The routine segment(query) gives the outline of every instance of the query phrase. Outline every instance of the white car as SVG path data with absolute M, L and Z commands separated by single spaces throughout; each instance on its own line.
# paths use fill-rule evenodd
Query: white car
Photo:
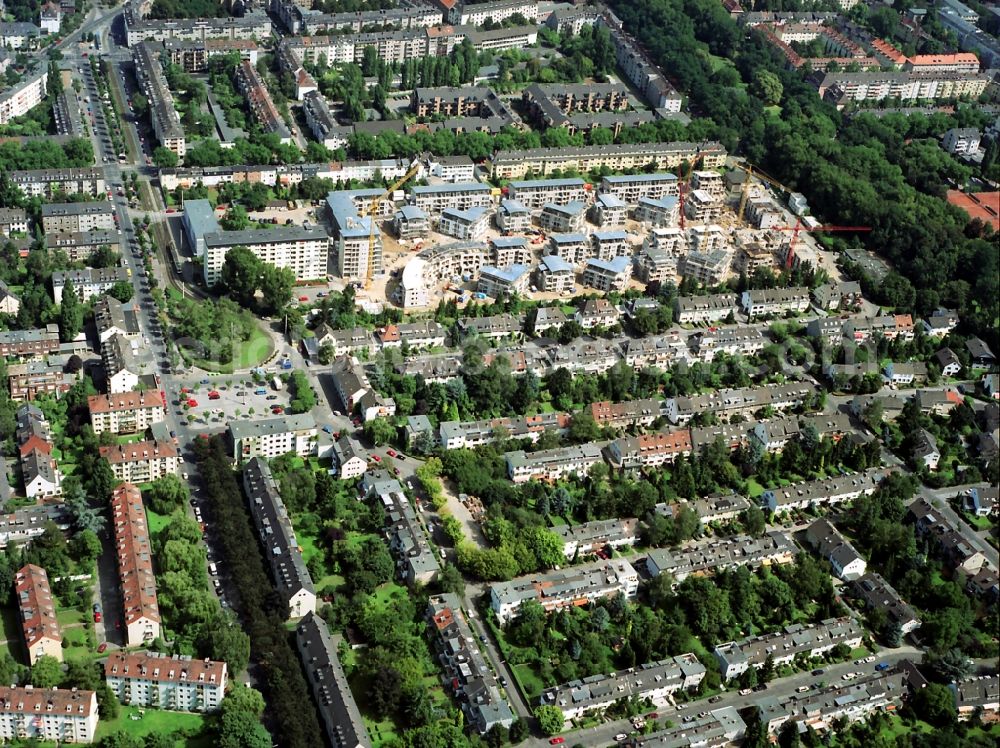
M 871 663 L 876 661 L 877 657 L 873 655 L 868 657 L 867 657 L 862 661 L 865 663 Z
M 619 733 L 614 738 L 616 742 L 623 742 L 627 740 L 628 739 L 628 735 L 624 733 Z

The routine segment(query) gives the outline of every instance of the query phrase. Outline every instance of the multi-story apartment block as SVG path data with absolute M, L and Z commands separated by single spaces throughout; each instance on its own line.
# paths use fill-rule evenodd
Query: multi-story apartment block
M 571 265 L 582 265 L 590 255 L 590 242 L 585 234 L 577 232 L 571 233 L 553 233 L 549 237 L 551 253 Z
M 314 585 L 301 553 L 289 515 L 281 499 L 277 484 L 266 461 L 261 457 L 255 456 L 249 460 L 243 471 L 243 485 L 250 505 L 251 513 L 272 578 L 278 593 L 288 606 L 288 620 L 298 619 L 309 613 L 316 613 L 316 594 Z
M 78 193 L 96 197 L 104 193 L 106 188 L 103 169 L 96 167 L 85 167 L 83 168 L 47 169 L 9 172 L 8 177 L 12 185 L 20 189 L 26 197 L 43 197 L 50 200 L 59 193 L 67 195 Z
M 104 665 L 105 680 L 120 702 L 127 705 L 134 705 L 174 711 L 197 712 L 213 712 L 219 709 L 228 681 L 226 662 L 193 659 L 189 656 L 160 654 L 155 652 L 130 652 L 116 651 L 109 656 Z
M 543 207 L 538 219 L 538 225 L 546 231 L 555 232 L 578 232 L 583 229 L 587 212 L 585 204 L 580 201 L 572 201 L 566 204 L 546 203 Z
M 638 520 L 634 518 L 598 520 L 577 525 L 561 525 L 551 530 L 563 540 L 563 552 L 567 560 L 611 549 L 615 550 L 634 545 L 638 537 Z
M 682 296 L 678 297 L 675 310 L 677 322 L 684 324 L 693 324 L 705 322 L 719 322 L 727 319 L 731 316 L 735 319 L 740 310 L 739 297 L 734 294 L 715 294 L 706 296 Z
M 120 252 L 120 237 L 115 230 L 94 230 L 93 231 L 46 234 L 46 249 L 50 251 L 59 250 L 65 253 L 71 262 L 87 262 L 92 254 L 102 247 L 107 246 L 114 252 Z
M 171 39 L 191 41 L 205 41 L 211 39 L 256 40 L 263 41 L 270 38 L 272 31 L 270 19 L 264 13 L 252 12 L 240 17 L 177 19 L 145 19 L 139 14 L 126 13 L 126 21 L 125 25 L 128 45 L 132 47 L 146 40 L 163 41 Z
M 985 73 L 974 74 L 949 72 L 867 71 L 854 73 L 842 72 L 827 72 L 818 85 L 821 97 L 840 106 L 852 101 L 878 101 L 889 98 L 905 101 L 920 99 L 934 100 L 965 97 L 976 98 L 984 92 L 991 78 Z
M 534 283 L 537 288 L 546 292 L 564 293 L 575 285 L 575 273 L 573 264 L 556 255 L 544 255 L 534 273 Z M 534 331 L 538 332 L 537 323 Z
M 597 194 L 588 214 L 591 221 L 597 225 L 604 227 L 619 226 L 625 223 L 627 212 L 627 206 L 620 198 L 613 194 L 601 192 Z
M 693 191 L 702 190 L 708 192 L 715 200 L 720 201 L 724 199 L 726 191 L 724 180 L 722 174 L 716 171 L 704 170 L 694 170 L 691 175 L 691 186 Z
M 95 230 L 113 230 L 115 226 L 113 206 L 108 202 L 81 202 L 77 203 L 48 203 L 41 206 L 42 227 L 45 233 L 61 233 L 84 232 Z
M 611 466 L 615 468 L 631 469 L 657 467 L 673 462 L 680 456 L 689 456 L 692 450 L 690 433 L 686 428 L 669 432 L 661 432 L 631 437 L 622 437 L 611 442 L 608 447 L 608 455 Z
M 325 97 L 318 91 L 312 91 L 303 96 L 302 110 L 305 116 L 307 124 L 315 139 L 326 147 L 332 150 L 346 146 L 348 141 L 346 130 L 339 125 L 330 109 Z
M 539 11 L 538 4 L 529 0 L 491 0 L 493 1 L 477 4 L 461 4 L 461 9 L 458 15 L 457 23 L 476 27 L 484 25 L 488 21 L 498 25 L 515 16 L 519 16 L 529 23 L 537 23 Z M 437 0 L 435 4 L 442 7 L 446 12 L 445 23 L 456 22 L 448 17 L 449 8 L 456 4 L 445 0 Z
M 627 598 L 634 598 L 638 588 L 638 573 L 626 559 L 614 559 L 598 561 L 542 574 L 525 576 L 506 582 L 492 584 L 489 589 L 491 607 L 502 626 L 516 617 L 521 605 L 528 600 L 537 601 L 548 612 L 623 594 Z
M 616 59 L 618 68 L 631 83 L 638 89 L 649 104 L 655 109 L 662 109 L 668 112 L 680 112 L 683 98 L 666 79 L 662 73 L 630 36 L 626 35 L 615 17 L 603 14 L 598 20 L 599 24 L 607 28 L 616 51 Z
M 515 264 L 527 265 L 531 263 L 534 258 L 534 254 L 525 237 L 494 237 L 489 240 L 492 261 L 495 267 L 505 267 Z
M 709 574 L 721 569 L 735 569 L 745 565 L 754 569 L 766 565 L 791 563 L 799 550 L 791 537 L 779 531 L 771 531 L 758 538 L 747 536 L 734 536 L 726 538 L 713 538 L 691 543 L 680 549 L 655 549 L 649 552 L 646 562 L 647 569 L 652 576 L 669 572 L 678 583 L 692 574 Z
M 619 256 L 609 260 L 594 258 L 587 259 L 582 276 L 582 284 L 606 293 L 624 291 L 628 285 L 631 274 L 632 260 L 626 256 Z
M 530 454 L 520 450 L 505 453 L 508 476 L 515 483 L 522 483 L 534 479 L 554 481 L 572 474 L 585 474 L 594 465 L 603 461 L 601 450 L 595 443 L 539 451 Z
M 440 214 L 437 228 L 438 232 L 465 241 L 476 241 L 482 238 L 488 230 L 490 215 L 486 206 L 476 206 L 467 209 L 445 208 Z
M 566 413 L 548 413 L 531 416 L 512 417 L 470 422 L 444 421 L 439 424 L 439 441 L 447 449 L 470 449 L 495 442 L 500 435 L 513 439 L 529 439 L 533 442 L 537 441 L 543 433 L 549 431 L 564 433 L 569 424 L 570 418 Z
M 621 699 L 634 699 L 660 706 L 670 703 L 670 696 L 676 692 L 696 688 L 704 678 L 706 670 L 693 653 L 686 653 L 671 658 L 608 674 L 603 673 L 580 680 L 576 680 L 548 689 L 542 693 L 539 703 L 560 708 L 565 718 L 574 720 L 595 710 L 607 709 Z
M 296 226 L 282 226 L 264 230 L 223 231 L 204 235 L 205 256 L 204 277 L 206 284 L 211 287 L 218 281 L 226 256 L 230 250 L 238 246 L 247 248 L 262 261 L 278 267 L 292 270 L 297 280 L 313 280 L 326 278 L 330 243 L 326 232 L 320 229 L 308 229 Z M 367 247 L 367 231 L 364 241 Z
M 0 687 L 0 739 L 11 741 L 18 739 L 35 739 L 63 744 L 72 743 L 90 743 L 94 741 L 99 719 L 96 692 L 73 689 L 45 689 L 24 686 L 20 687 Z
M 108 393 L 119 393 L 132 391 L 138 386 L 140 374 L 146 365 L 139 361 L 138 350 L 139 340 L 116 333 L 110 336 L 102 345 L 101 351 Z
M 862 473 L 855 473 L 793 484 L 782 488 L 766 490 L 761 497 L 761 506 L 772 512 L 806 509 L 851 501 L 863 495 L 873 494 L 888 473 L 884 468 L 871 468 Z
M 425 212 L 416 206 L 404 205 L 394 214 L 392 224 L 393 230 L 399 239 L 406 240 L 426 236 L 430 229 L 430 223 Z
M 10 237 L 12 233 L 26 233 L 28 230 L 28 219 L 27 212 L 22 208 L 0 208 L 0 234 L 6 237 Z
M 161 145 L 175 153 L 182 160 L 186 153 L 186 144 L 185 133 L 162 67 L 161 58 L 164 54 L 163 46 L 157 43 L 142 42 L 131 48 L 137 79 L 148 101 L 150 117 L 155 135 Z
M 496 179 L 521 179 L 529 173 L 545 175 L 553 171 L 571 169 L 584 173 L 603 167 L 616 171 L 640 169 L 654 163 L 656 169 L 665 170 L 677 168 L 683 162 L 693 163 L 700 158 L 707 169 L 724 165 L 727 152 L 721 144 L 716 142 L 695 143 L 675 142 L 677 143 L 621 144 L 573 147 L 558 149 L 541 148 L 516 151 L 497 151 L 492 162 L 492 176 Z
M 670 196 L 675 197 L 679 195 L 678 179 L 673 173 L 667 172 L 660 173 L 627 175 L 616 176 L 612 175 L 603 177 L 600 187 L 600 194 L 613 195 L 617 197 L 627 204 L 637 204 L 640 198 L 645 197 L 656 200 Z
M 666 195 L 661 197 L 642 196 L 638 198 L 636 208 L 633 214 L 636 221 L 647 223 L 654 227 L 671 227 L 677 224 L 679 216 L 679 199 L 675 196 Z
M 980 61 L 974 53 L 968 52 L 960 52 L 949 54 L 933 54 L 917 55 L 908 58 L 904 66 L 905 71 L 922 73 L 927 72 L 937 72 L 965 74 L 977 74 L 980 69 Z
M 742 308 L 749 318 L 793 312 L 800 313 L 808 310 L 810 303 L 810 295 L 808 287 L 792 287 L 780 289 L 764 289 L 744 291 L 741 298 Z
M 496 225 L 505 234 L 513 234 L 526 233 L 531 225 L 531 211 L 519 201 L 505 198 L 501 200 L 496 215 Z
M 489 185 L 477 182 L 467 183 L 445 183 L 434 185 L 412 187 L 410 195 L 412 204 L 419 208 L 429 215 L 438 215 L 448 208 L 460 210 L 467 210 L 477 207 L 489 208 L 492 201 Z
M 829 619 L 813 625 L 794 624 L 787 626 L 782 630 L 717 645 L 713 653 L 718 663 L 724 680 L 733 680 L 751 668 L 761 669 L 769 659 L 777 667 L 790 664 L 798 657 L 816 658 L 823 655 L 842 644 L 852 649 L 860 645 L 865 630 L 850 616 L 837 619 Z
M 47 89 L 48 67 L 42 66 L 42 71 L 31 75 L 13 86 L 0 93 L 0 125 L 8 124 L 12 120 L 25 114 L 38 105 L 46 98 Z
M 515 264 L 504 268 L 498 268 L 490 266 L 484 266 L 481 270 L 479 279 L 477 283 L 477 291 L 483 293 L 487 296 L 495 299 L 516 294 L 525 294 L 528 289 L 531 275 L 530 268 L 526 265 Z
M 114 335 L 121 335 L 129 340 L 139 338 L 141 331 L 138 323 L 136 307 L 131 304 L 125 304 L 110 296 L 105 296 L 98 299 L 93 306 L 95 326 L 101 346 Z
M 463 612 L 461 600 L 454 593 L 445 593 L 431 598 L 426 613 L 426 617 L 438 659 L 445 671 L 444 681 L 452 686 L 467 720 L 483 735 L 498 725 L 507 728 L 515 719 L 509 705 L 504 699 L 493 671 L 489 668 Z
M 140 491 L 136 485 L 127 482 L 116 487 L 112 493 L 110 504 L 121 595 L 122 595 L 126 646 L 132 647 L 147 644 L 160 636 L 161 628 L 161 617 L 158 605 L 148 525 Z
M 165 410 L 163 401 L 158 391 L 147 390 L 113 394 L 88 396 L 88 406 L 95 433 L 107 432 L 117 434 L 142 432 L 154 424 L 164 420 Z
M 826 559 L 830 564 L 835 577 L 844 581 L 851 581 L 864 575 L 867 569 L 866 561 L 853 546 L 836 528 L 829 520 L 822 518 L 812 523 L 807 530 L 807 540 L 820 556 Z
M 397 574 L 407 585 L 428 584 L 434 581 L 440 571 L 439 559 L 430 544 L 413 507 L 407 499 L 400 484 L 386 471 L 373 471 L 365 474 L 361 488 L 371 497 L 375 496 L 385 512 L 385 525 L 384 530 L 390 549 L 396 560 Z
M 256 68 L 249 60 L 243 60 L 236 69 L 235 82 L 238 89 L 245 98 L 249 109 L 258 123 L 265 132 L 277 134 L 282 143 L 293 143 L 292 135 L 273 102 L 264 82 Z
M 644 399 L 616 403 L 608 401 L 604 401 L 592 403 L 588 409 L 597 424 L 602 427 L 623 428 L 638 426 L 648 427 L 661 415 L 661 402 L 653 399 Z
M 564 126 L 571 123 L 574 114 L 581 113 L 591 114 L 623 111 L 629 109 L 628 90 L 624 86 L 614 83 L 592 83 L 588 84 L 534 84 L 524 90 L 522 96 L 523 103 L 534 119 L 547 127 L 555 127 Z
M 692 250 L 683 257 L 678 268 L 681 275 L 705 285 L 714 286 L 723 282 L 731 264 L 731 254 L 723 248 L 704 251 L 700 250 Z
M 172 443 L 151 440 L 124 444 L 99 447 L 100 455 L 108 461 L 116 478 L 127 483 L 147 483 L 169 474 L 176 474 L 178 466 L 178 454 Z
M 519 202 L 529 209 L 538 209 L 549 203 L 564 205 L 576 202 L 584 203 L 589 198 L 589 186 L 581 178 L 561 178 L 559 179 L 543 180 L 512 181 L 508 186 L 508 197 Z
M 343 637 L 331 636 L 327 622 L 310 611 L 297 624 L 295 632 L 297 647 L 315 703 L 318 708 L 329 743 L 336 748 L 369 748 L 372 744 L 337 651 Z
M 7 365 L 8 377 L 8 387 L 11 399 L 16 402 L 23 401 L 32 401 L 42 394 L 52 395 L 57 398 L 70 389 L 76 377 L 63 371 L 62 365 L 50 365 L 40 361 L 30 361 L 22 364 L 11 364 Z
M 28 563 L 18 571 L 14 579 L 14 588 L 15 602 L 18 607 L 22 632 L 28 654 L 29 664 L 34 665 L 40 657 L 47 656 L 63 662 L 62 644 L 63 638 L 56 614 L 54 599 L 52 595 L 47 574 L 44 568 Z
M 56 352 L 59 347 L 59 339 L 58 324 L 49 324 L 43 329 L 34 329 L 7 331 L 0 332 L 0 355 L 5 357 L 32 358 L 37 358 L 47 354 Z
M 342 278 L 368 278 L 369 269 L 372 274 L 382 273 L 382 253 L 381 232 L 373 229 L 372 224 L 373 218 L 367 215 L 361 216 L 354 200 L 368 195 L 368 190 L 334 192 L 329 194 L 326 201 L 333 228 L 334 246 L 338 271 Z M 371 197 L 377 197 L 381 190 L 373 190 Z M 391 201 L 383 201 L 382 205 L 392 205 Z M 412 261 L 405 267 L 410 268 Z
M 56 303 L 62 302 L 64 287 L 70 283 L 81 301 L 86 302 L 96 296 L 107 293 L 118 283 L 129 283 L 129 276 L 127 271 L 124 267 L 94 268 L 87 267 L 78 270 L 54 271 L 52 277 L 53 298 Z
M 720 201 L 711 193 L 705 190 L 693 190 L 688 195 L 684 207 L 685 215 L 689 220 L 700 223 L 712 223 L 720 219 L 723 207 Z
M 722 390 L 698 396 L 669 398 L 665 401 L 664 412 L 672 423 L 687 423 L 696 413 L 713 413 L 722 418 L 729 418 L 734 415 L 750 413 L 769 406 L 778 412 L 805 405 L 815 393 L 815 386 L 805 383 L 792 382 L 781 385 L 769 385 L 737 389 Z
M 261 457 L 269 459 L 291 452 L 303 457 L 315 455 L 317 451 L 317 427 L 314 417 L 309 413 L 261 419 L 243 419 L 230 421 L 227 433 L 227 437 L 232 453 L 239 465 L 255 457 Z
M 677 256 L 666 249 L 652 245 L 647 242 L 634 258 L 634 271 L 637 278 L 645 284 L 670 282 L 676 277 L 678 266 Z
M 395 415 L 395 402 L 390 398 L 384 398 L 372 388 L 364 371 L 357 359 L 345 356 L 336 360 L 331 368 L 331 375 L 334 387 L 346 412 L 360 411 L 361 417 L 365 421 L 378 417 Z
M 219 39 L 191 40 L 169 39 L 163 42 L 164 51 L 169 55 L 170 63 L 181 66 L 187 73 L 204 73 L 208 71 L 209 61 L 214 57 L 226 55 L 234 52 L 239 53 L 241 58 L 257 64 L 259 53 L 259 46 L 255 41 L 247 39 Z
M 601 260 L 608 261 L 618 257 L 627 257 L 630 265 L 632 261 L 633 247 L 629 242 L 627 232 L 622 229 L 611 229 L 609 230 L 595 231 L 590 236 L 592 248 L 592 256 Z

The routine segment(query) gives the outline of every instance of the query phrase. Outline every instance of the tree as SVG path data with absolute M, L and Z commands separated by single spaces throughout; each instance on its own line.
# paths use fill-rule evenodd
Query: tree
M 155 165 L 159 168 L 170 168 L 175 167 L 179 164 L 179 159 L 176 153 L 169 149 L 163 146 L 159 146 L 154 149 L 152 157 Z
M 777 75 L 767 70 L 758 70 L 753 77 L 753 92 L 762 99 L 766 105 L 772 106 L 780 103 L 783 92 L 783 86 Z
M 124 281 L 117 281 L 106 293 L 124 304 L 128 302 L 134 297 L 134 288 L 131 283 Z
M 543 705 L 538 707 L 534 710 L 534 714 L 539 723 L 539 727 L 545 736 L 554 736 L 563 730 L 565 722 L 564 716 L 560 708 L 553 706 Z
M 273 741 L 267 730 L 260 724 L 259 717 L 243 711 L 230 711 L 224 713 L 220 722 L 219 733 L 217 745 L 221 748 L 270 748 Z
M 955 698 L 953 693 L 946 685 L 935 683 L 930 683 L 914 695 L 911 703 L 913 712 L 921 719 L 935 726 L 943 727 L 955 723 Z
M 188 487 L 175 475 L 165 475 L 152 483 L 143 494 L 144 500 L 151 510 L 160 515 L 170 515 L 177 509 L 183 507 L 189 497 Z
M 227 253 L 219 278 L 219 284 L 224 292 L 240 305 L 246 307 L 252 306 L 263 275 L 264 263 L 246 247 L 239 246 L 232 249 Z
M 378 417 L 365 422 L 364 427 L 364 433 L 375 445 L 380 446 L 389 443 L 395 439 L 397 431 L 395 425 L 385 417 Z
M 240 712 L 249 714 L 259 719 L 262 715 L 265 707 L 263 695 L 257 690 L 248 686 L 240 688 L 233 688 L 226 695 L 220 704 L 220 708 L 223 715 L 230 712 Z
M 509 739 L 512 745 L 517 745 L 529 736 L 529 731 L 527 723 L 520 719 L 516 719 L 511 725 L 509 729 Z
M 101 542 L 96 533 L 90 529 L 84 529 L 76 534 L 70 542 L 70 553 L 77 561 L 88 565 L 98 558 L 101 552 L 102 548 Z
M 289 268 L 279 268 L 263 262 L 263 266 L 259 286 L 261 293 L 261 304 L 265 313 L 274 314 L 281 310 L 289 304 L 292 298 L 292 292 L 295 281 L 295 273 Z
M 569 440 L 575 443 L 585 443 L 594 441 L 600 438 L 601 430 L 590 411 L 585 409 L 573 415 L 570 425 L 567 431 L 567 436 Z
M 756 537 L 762 536 L 766 528 L 766 518 L 761 508 L 757 506 L 751 506 L 741 514 L 741 522 L 748 535 Z
M 250 638 L 239 626 L 231 614 L 224 614 L 211 626 L 206 626 L 199 649 L 209 653 L 210 659 L 226 662 L 229 672 L 235 676 L 243 672 L 249 663 L 250 651 Z M 235 689 L 234 692 L 250 691 L 260 697 L 259 693 L 248 688 L 243 689 Z
M 60 338 L 64 343 L 75 339 L 82 329 L 84 318 L 84 309 L 79 297 L 71 281 L 67 280 L 63 288 L 59 313 Z
M 53 688 L 59 686 L 63 680 L 62 664 L 52 656 L 44 655 L 37 659 L 31 668 L 31 684 L 38 688 Z

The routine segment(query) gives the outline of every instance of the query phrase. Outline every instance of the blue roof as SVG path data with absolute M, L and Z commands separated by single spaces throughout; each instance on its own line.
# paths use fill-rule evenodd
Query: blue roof
M 596 200 L 606 207 L 625 207 L 625 203 L 615 195 L 608 193 L 598 193 Z
M 589 259 L 586 263 L 588 267 L 593 267 L 611 272 L 617 274 L 625 271 L 631 263 L 630 257 L 620 256 L 607 261 L 596 258 Z
M 451 183 L 413 187 L 411 191 L 413 195 L 432 194 L 456 192 L 488 192 L 490 189 L 489 185 L 477 182 L 465 182 L 463 183 Z
M 617 230 L 599 231 L 593 232 L 592 236 L 599 240 L 597 241 L 623 239 L 627 239 L 627 234 L 624 230 L 616 229 Z
M 508 213 L 530 213 L 530 211 L 519 201 L 512 199 L 503 199 L 500 203 L 500 208 Z
M 513 189 L 527 189 L 539 187 L 578 186 L 582 187 L 585 181 L 581 178 L 559 178 L 561 179 L 512 181 L 509 186 Z
M 403 205 L 399 211 L 404 219 L 411 220 L 426 218 L 425 212 L 417 206 L 407 205 Z
M 678 204 L 678 198 L 673 196 L 666 196 L 662 198 L 657 199 L 646 197 L 641 197 L 639 200 L 639 204 L 668 209 L 671 209 Z
M 606 181 L 610 184 L 626 184 L 638 182 L 644 182 L 677 181 L 676 175 L 668 172 L 662 172 L 660 173 L 628 175 L 613 175 L 604 177 L 602 181 Z
M 474 221 L 480 218 L 487 212 L 487 208 L 483 206 L 474 206 L 467 209 L 445 208 L 442 212 L 442 217 L 447 216 L 455 218 L 460 218 L 469 221 Z
M 588 240 L 585 235 L 580 233 L 555 233 L 550 235 L 550 238 L 556 243 L 584 243 Z
M 522 247 L 526 245 L 528 241 L 523 237 L 497 237 L 490 240 L 495 247 L 505 248 L 518 247 Z
M 572 201 L 564 205 L 560 205 L 555 203 L 547 203 L 543 206 L 543 210 L 553 211 L 571 216 L 576 215 L 584 211 L 586 206 L 582 201 Z
M 502 269 L 491 266 L 483 266 L 480 271 L 480 275 L 488 273 L 493 276 L 508 282 L 513 282 L 525 274 L 530 269 L 526 266 L 521 264 L 515 264 Z
M 184 211 L 184 219 L 190 227 L 193 234 L 197 237 L 202 237 L 206 234 L 221 231 L 220 226 L 215 216 L 215 212 L 208 200 L 204 199 L 185 200 Z
M 544 269 L 550 272 L 560 272 L 567 271 L 572 272 L 574 268 L 572 264 L 564 260 L 557 255 L 546 255 L 541 258 L 541 265 L 544 266 Z

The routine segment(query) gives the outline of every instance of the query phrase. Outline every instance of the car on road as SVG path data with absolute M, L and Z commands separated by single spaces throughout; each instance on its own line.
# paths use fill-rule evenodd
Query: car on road
M 189 398 L 186 402 L 188 406 L 189 407 L 194 408 L 192 407 L 197 407 L 199 403 L 198 402 L 197 400 L 193 398 Z
M 739 695 L 744 696 L 746 696 L 752 693 L 752 689 L 748 688 L 744 688 L 739 691 Z
M 278 399 L 276 395 L 268 395 L 265 399 L 268 401 L 273 401 Z
M 559 745 L 565 743 L 565 738 L 560 736 L 549 739 L 549 745 Z
M 381 456 L 377 455 L 378 454 L 374 454 L 370 456 L 372 460 L 378 463 L 380 463 L 382 460 Z
M 708 700 L 708 703 L 712 704 L 717 703 L 722 700 L 722 696 L 720 695 L 716 695 Z
M 324 425 L 322 428 L 322 431 L 327 434 L 332 434 L 332 427 L 328 425 Z
M 298 301 L 301 302 L 308 302 L 309 298 L 307 295 L 302 295 L 298 297 Z
M 875 666 L 875 670 L 881 672 L 887 670 L 891 665 L 887 662 L 882 662 Z
M 660 715 L 656 712 L 651 712 L 646 715 L 646 719 L 657 719 Z
M 620 743 L 628 740 L 628 735 L 624 733 L 620 733 L 615 736 L 615 741 Z
M 99 611 L 95 611 L 93 614 L 93 619 L 94 623 L 101 623 L 102 621 L 102 613 Z
M 816 669 L 811 672 L 811 675 L 816 676 L 824 674 L 824 669 Z
M 255 390 L 254 389 L 254 394 L 257 395 L 265 395 L 267 392 L 267 390 L 263 388 L 259 388 Z
M 272 407 L 272 413 L 275 415 L 280 415 L 284 413 L 283 407 L 279 405 L 276 405 Z
M 97 651 L 99 654 L 103 654 L 106 651 L 108 647 L 108 643 L 107 642 L 103 642 L 98 646 Z
M 810 690 L 810 686 L 804 685 L 799 687 L 796 690 L 797 693 L 802 693 L 806 692 Z
M 397 456 L 397 452 L 393 449 L 389 449 L 388 451 L 387 449 L 387 455 L 390 457 L 395 457 Z

